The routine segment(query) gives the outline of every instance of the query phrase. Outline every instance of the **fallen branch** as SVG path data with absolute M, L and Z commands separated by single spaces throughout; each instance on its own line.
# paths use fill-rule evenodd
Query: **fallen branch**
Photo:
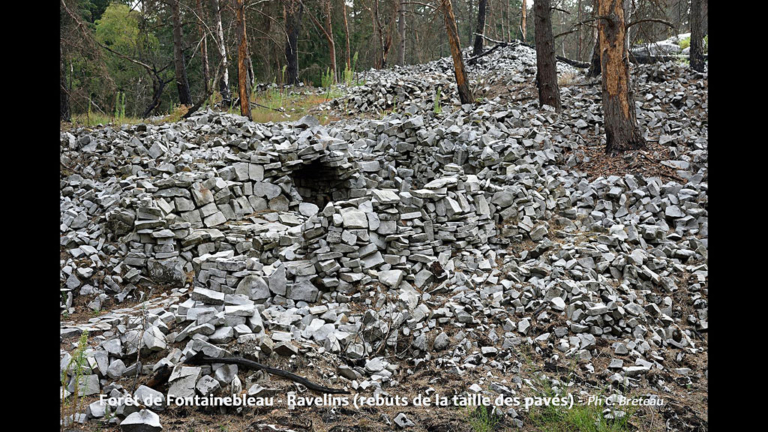
M 648 55 L 644 53 L 631 53 L 630 51 L 629 55 L 630 61 L 635 64 L 649 64 L 659 62 L 687 60 L 689 59 L 689 55 Z M 708 55 L 703 55 L 705 60 L 708 60 Z
M 249 99 L 249 103 L 250 105 L 254 105 L 260 107 L 274 111 L 283 113 L 284 111 L 285 110 L 273 108 L 260 104 L 254 101 Z M 239 102 L 239 97 L 238 97 L 234 99 L 234 101 L 233 105 L 237 105 Z
M 477 33 L 474 34 L 477 35 L 493 43 L 497 44 L 495 47 L 479 55 L 467 60 L 468 63 L 473 62 L 479 58 L 490 53 L 493 50 L 500 46 L 513 46 L 520 45 L 535 49 L 535 47 L 525 43 L 518 39 L 515 39 L 509 42 L 503 41 L 499 41 L 489 38 L 484 35 Z M 570 65 L 574 67 L 584 69 L 588 68 L 590 64 L 587 62 L 581 62 L 560 56 L 556 56 L 557 60 Z
M 207 356 L 201 351 L 185 361 L 186 364 L 194 365 L 213 364 L 219 363 L 222 364 L 235 364 L 249 369 L 258 370 L 262 370 L 270 374 L 280 376 L 301 384 L 305 386 L 309 389 L 315 391 L 333 394 L 350 394 L 348 390 L 325 387 L 311 382 L 305 378 L 283 370 L 274 368 L 249 360 L 241 358 L 218 358 Z
M 278 112 L 284 112 L 283 110 L 279 109 L 272 108 L 268 106 L 263 105 L 251 100 L 250 103 L 257 106 L 268 109 Z
M 501 42 L 503 43 L 497 43 L 493 48 L 489 49 L 482 53 L 468 59 L 467 60 L 467 64 L 472 65 L 474 65 L 479 58 L 483 57 L 488 55 L 497 49 L 503 47 L 516 45 L 511 43 Z
M 560 56 L 556 56 L 557 60 L 570 65 L 577 68 L 585 69 L 589 67 L 590 63 L 586 62 L 581 62 L 564 57 Z

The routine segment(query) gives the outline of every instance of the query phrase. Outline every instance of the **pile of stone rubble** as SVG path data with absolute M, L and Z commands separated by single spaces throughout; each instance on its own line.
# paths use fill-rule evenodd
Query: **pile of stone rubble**
M 323 126 L 310 116 L 293 123 L 255 124 L 240 116 L 207 111 L 179 123 L 81 129 L 61 133 L 61 337 L 69 349 L 61 350 L 62 398 L 77 390 L 77 394 L 166 398 L 264 392 L 269 382 L 254 381 L 234 365 L 184 367 L 183 360 L 200 351 L 215 357 L 242 355 L 263 360 L 272 356 L 322 356 L 331 367 L 322 371 L 324 384 L 375 394 L 397 393 L 409 374 L 402 366 L 430 362 L 460 376 L 478 368 L 491 374 L 468 391 L 516 393 L 523 384 L 519 378 L 507 379 L 517 363 L 510 358 L 523 344 L 552 359 L 572 358 L 607 384 L 636 385 L 641 380 L 657 391 L 669 391 L 669 377 L 690 379 L 706 372 L 668 367 L 665 354 L 672 350 L 678 357 L 705 352 L 697 340 L 707 328 L 707 105 L 705 81 L 672 64 L 632 68 L 641 127 L 674 157 L 660 162 L 676 171 L 676 179 L 628 174 L 591 178 L 578 170 L 590 135 L 602 133 L 599 86 L 563 87 L 564 112 L 559 115 L 532 102 L 512 103 L 497 97 L 472 106 L 452 104 L 440 115 L 433 111 L 434 84 L 450 87 L 449 58 L 434 63 L 371 74 L 345 98 L 360 112 L 391 107 L 395 96 L 401 109 L 381 119 L 351 119 Z M 67 423 L 104 418 L 126 430 L 158 430 L 162 406 L 139 407 L 95 401 L 80 415 L 63 419 Z M 526 47 L 509 47 L 483 59 L 471 72 L 493 64 L 491 75 L 501 82 L 528 78 L 536 56 Z M 142 386 L 131 392 L 132 377 L 150 375 L 165 367 L 172 370 L 166 392 Z M 71 361 L 76 338 L 86 330 L 91 342 L 82 371 Z M 68 318 L 82 297 L 88 310 L 111 309 L 80 324 Z M 602 347 L 609 347 L 610 364 L 593 362 Z M 522 425 L 513 408 L 506 413 Z
M 444 106 L 459 104 L 458 92 L 456 90 L 453 63 L 449 56 L 429 63 L 401 67 L 397 66 L 393 69 L 372 69 L 361 72 L 355 76 L 353 85 L 345 88 L 346 94 L 328 103 L 328 108 L 344 114 L 379 113 L 390 110 L 399 111 L 413 109 L 424 111 L 434 110 L 435 105 Z M 535 51 L 525 46 L 512 45 L 495 51 L 471 64 L 466 65 L 468 73 L 480 95 L 489 85 L 498 84 L 506 85 L 525 82 L 536 73 L 536 58 Z M 557 63 L 558 74 L 578 74 L 579 70 L 563 63 Z M 469 58 L 470 49 L 465 49 L 465 58 Z

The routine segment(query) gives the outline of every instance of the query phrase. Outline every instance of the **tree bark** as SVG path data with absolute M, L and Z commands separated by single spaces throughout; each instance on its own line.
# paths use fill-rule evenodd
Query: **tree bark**
M 527 24 L 527 2 L 526 0 L 522 0 L 521 15 L 521 29 L 522 39 L 525 43 L 527 36 L 527 32 L 526 28 Z
M 241 115 L 251 118 L 249 103 L 247 61 L 248 57 L 247 53 L 248 51 L 245 18 L 245 13 L 244 0 L 236 0 L 237 12 L 237 25 L 239 41 L 238 54 L 238 81 Z
M 202 23 L 207 22 L 205 10 L 202 4 L 202 0 L 197 0 L 196 6 L 199 17 L 198 26 L 199 33 L 202 41 L 200 45 L 202 68 L 204 87 L 204 94 L 208 94 L 210 74 L 207 50 L 207 34 Z
M 179 7 L 179 0 L 174 0 L 171 5 L 173 28 L 174 59 L 175 71 L 175 79 L 178 91 L 180 104 L 190 106 L 193 104 L 189 88 L 183 52 L 183 38 Z
M 67 88 L 66 79 L 66 71 L 65 60 L 62 48 L 60 44 L 60 120 L 68 122 L 71 120 L 69 96 L 69 92 Z
M 597 38 L 593 47 L 592 53 L 590 61 L 590 65 L 587 73 L 587 77 L 598 77 L 601 73 L 601 64 L 600 55 L 599 38 Z
M 228 61 L 220 10 L 220 4 L 219 0 L 211 0 L 214 14 L 217 38 L 218 39 L 217 43 L 219 54 L 221 58 L 222 66 L 223 70 L 221 79 L 219 83 L 219 87 L 222 98 L 223 105 L 228 109 L 231 104 L 231 95 L 229 87 Z
M 301 20 L 303 9 L 303 2 L 294 0 L 286 0 L 284 4 L 285 28 L 287 36 L 287 40 L 285 46 L 285 52 L 287 63 L 287 84 L 295 85 L 299 83 L 298 52 L 298 38 L 300 30 Z
M 602 96 L 603 102 L 604 124 L 606 131 L 606 152 L 613 155 L 626 150 L 644 148 L 646 144 L 637 124 L 635 106 L 630 84 L 628 52 L 626 48 L 625 39 L 626 34 L 623 4 L 622 0 L 598 0 L 599 31 L 602 75 Z
M 534 7 L 535 43 L 537 62 L 537 70 L 536 81 L 538 89 L 540 106 L 547 105 L 554 107 L 558 113 L 561 111 L 561 104 L 557 79 L 555 51 L 554 39 L 552 30 L 551 15 L 551 4 L 550 0 L 535 0 Z
M 590 65 L 587 73 L 587 77 L 596 77 L 601 74 L 600 43 L 599 33 L 596 29 L 594 32 L 594 40 L 595 40 L 590 60 Z M 593 16 L 597 16 L 598 0 L 593 0 Z
M 398 13 L 398 32 L 399 36 L 400 48 L 398 54 L 398 63 L 400 66 L 404 66 L 405 62 L 406 36 L 405 28 L 406 24 L 405 7 L 405 0 L 401 0 L 399 4 Z
M 704 72 L 703 39 L 701 4 L 701 0 L 691 0 L 691 30 L 689 59 L 691 69 L 698 72 Z
M 474 103 L 474 99 L 470 88 L 461 50 L 459 37 L 452 5 L 450 0 L 441 0 L 446 28 L 453 61 L 456 81 L 460 98 L 462 104 Z
M 483 50 L 483 37 L 479 35 L 484 35 L 485 27 L 485 23 L 487 4 L 488 0 L 480 0 L 479 3 L 478 9 L 477 26 L 473 50 L 473 56 L 477 56 L 481 54 Z

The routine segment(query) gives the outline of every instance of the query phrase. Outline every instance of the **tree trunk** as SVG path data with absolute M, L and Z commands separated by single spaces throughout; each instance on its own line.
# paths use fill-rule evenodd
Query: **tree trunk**
M 583 39 L 582 24 L 579 24 L 578 30 L 577 57 L 576 59 L 579 61 L 582 61 L 582 51 Z M 578 0 L 577 5 L 577 12 L 578 22 L 581 23 L 583 19 L 582 16 L 582 0 Z
M 326 28 L 326 37 L 328 41 L 329 48 L 330 66 L 332 77 L 332 83 L 337 83 L 337 71 L 336 56 L 335 43 L 333 35 L 331 16 L 331 0 L 325 0 L 325 12 L 326 16 L 325 20 Z
M 171 4 L 173 28 L 174 60 L 175 70 L 175 79 L 178 91 L 180 104 L 190 106 L 193 104 L 190 93 L 183 53 L 183 40 L 182 27 L 179 9 L 179 0 L 174 0 Z
M 606 131 L 606 152 L 613 155 L 626 150 L 644 148 L 646 142 L 639 129 L 636 118 L 636 110 L 630 85 L 629 66 L 629 60 L 625 42 L 625 24 L 623 4 L 622 0 L 598 0 L 599 31 L 602 75 L 602 96 L 603 102 L 604 124 Z
M 623 4 L 625 16 L 625 22 L 630 22 L 632 13 L 632 0 L 624 0 L 624 4 Z M 631 45 L 631 33 L 632 27 L 627 27 L 626 32 L 625 41 L 626 49 L 629 50 Z
M 704 72 L 703 39 L 701 5 L 701 0 L 691 0 L 691 30 L 689 59 L 691 69 L 698 72 Z
M 346 68 L 350 70 L 352 69 L 350 51 L 349 32 L 347 14 L 346 4 L 346 0 L 341 0 L 342 7 L 345 37 L 346 63 Z
M 506 9 L 507 13 L 507 35 L 506 39 L 503 40 L 507 41 L 511 41 L 512 40 L 512 36 L 515 32 L 511 30 L 515 27 L 512 23 L 512 8 L 509 4 L 509 2 L 504 2 L 505 4 L 504 8 Z
M 600 55 L 599 38 L 597 38 L 593 47 L 592 53 L 590 61 L 590 65 L 587 73 L 587 77 L 598 77 L 601 73 L 601 64 Z
M 400 66 L 404 66 L 405 62 L 406 36 L 405 27 L 406 23 L 405 22 L 406 17 L 405 14 L 405 0 L 401 0 L 399 4 L 398 15 L 398 32 L 399 36 L 400 48 L 398 54 L 398 63 Z
M 538 89 L 540 106 L 547 105 L 554 107 L 558 113 L 561 111 L 561 104 L 557 77 L 554 38 L 552 30 L 550 0 L 535 0 L 534 7 L 535 43 L 537 62 L 537 70 L 536 81 Z
M 467 17 L 466 21 L 467 25 L 467 37 L 468 37 L 466 46 L 472 46 L 472 34 L 473 36 L 472 27 L 472 20 L 473 4 L 473 0 L 469 0 L 466 2 L 467 6 Z
M 374 7 L 372 13 L 373 17 L 373 21 L 374 33 L 378 35 L 379 43 L 381 51 L 381 55 L 375 62 L 375 66 L 380 69 L 386 68 L 387 53 L 388 49 L 386 46 L 384 38 L 383 27 L 381 24 L 379 14 L 379 0 L 374 0 Z
M 217 45 L 222 64 L 223 70 L 222 76 L 219 85 L 223 105 L 228 109 L 231 104 L 231 95 L 229 87 L 228 61 L 221 17 L 219 0 L 211 0 L 214 14 L 217 38 Z
M 246 62 L 248 78 L 247 83 L 248 87 L 247 88 L 249 95 L 256 84 L 255 72 L 254 71 L 252 59 L 249 47 L 250 45 L 247 40 L 247 35 L 246 38 L 246 56 L 247 54 Z
M 505 10 L 509 11 L 508 10 L 508 2 L 502 3 L 497 2 L 499 5 L 499 12 L 498 14 L 500 23 L 501 31 L 501 35 L 500 40 L 504 41 L 508 40 L 506 38 L 507 32 L 505 28 Z M 498 39 L 500 38 L 495 38 Z
M 237 12 L 237 26 L 239 42 L 238 53 L 238 81 L 241 115 L 245 116 L 251 118 L 249 103 L 247 62 L 248 56 L 247 40 L 245 18 L 245 13 L 244 0 L 236 0 Z
M 483 43 L 484 39 L 480 35 L 484 35 L 486 12 L 487 4 L 488 0 L 480 0 L 479 3 L 478 10 L 477 27 L 476 31 L 477 35 L 475 37 L 473 51 L 473 56 L 477 56 L 481 54 L 483 50 Z
M 522 0 L 521 15 L 521 28 L 522 40 L 525 42 L 527 38 L 527 32 L 526 28 L 527 24 L 527 4 L 526 0 Z
M 594 40 L 595 40 L 590 60 L 590 65 L 587 73 L 587 77 L 596 77 L 601 74 L 600 43 L 599 33 L 595 28 L 594 35 Z M 593 0 L 593 16 L 597 17 L 598 0 Z
M 303 2 L 295 0 L 288 0 L 284 2 L 285 29 L 287 36 L 287 40 L 285 46 L 285 53 L 287 62 L 287 66 L 286 70 L 287 74 L 287 84 L 294 85 L 299 83 L 298 52 L 298 38 L 300 30 L 301 20 L 303 9 Z
M 62 48 L 60 45 L 60 120 L 63 121 L 69 122 L 71 118 L 70 111 L 69 93 L 67 88 L 66 79 L 66 73 L 65 61 Z
M 198 17 L 198 28 L 202 41 L 200 45 L 202 68 L 204 87 L 204 94 L 208 94 L 210 76 L 207 50 L 207 34 L 203 25 L 206 20 L 206 14 L 202 4 L 202 0 L 197 0 L 196 4 Z
M 446 28 L 450 47 L 454 65 L 456 81 L 460 98 L 462 104 L 474 103 L 474 99 L 470 89 L 467 75 L 461 51 L 460 42 L 451 0 L 441 0 Z

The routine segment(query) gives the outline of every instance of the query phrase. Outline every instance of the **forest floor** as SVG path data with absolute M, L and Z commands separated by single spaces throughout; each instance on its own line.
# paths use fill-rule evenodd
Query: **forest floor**
M 508 417 L 500 415 L 483 406 L 461 406 L 435 407 L 415 406 L 412 402 L 418 396 L 445 396 L 450 399 L 484 378 L 485 372 L 470 370 L 459 375 L 450 373 L 431 362 L 423 362 L 416 366 L 406 365 L 412 374 L 397 386 L 396 396 L 409 399 L 408 405 L 354 407 L 350 396 L 348 405 L 289 408 L 285 396 L 297 388 L 289 381 L 249 372 L 251 376 L 259 376 L 268 396 L 273 395 L 273 406 L 240 408 L 182 407 L 168 406 L 161 415 L 164 432 L 298 431 L 357 432 L 383 432 L 397 429 L 392 420 L 401 413 L 419 426 L 413 430 L 436 432 L 542 431 L 563 432 L 613 432 L 632 431 L 659 432 L 673 430 L 707 430 L 708 379 L 685 383 L 671 380 L 674 391 L 665 395 L 662 406 L 623 406 L 626 417 L 611 421 L 604 419 L 605 412 L 610 410 L 606 399 L 612 394 L 598 378 L 578 367 L 574 360 L 567 368 L 550 363 L 529 347 L 521 345 L 514 358 L 522 364 L 518 375 L 530 377 L 528 382 L 515 396 L 522 400 L 541 401 L 545 398 L 557 397 L 549 385 L 553 378 L 569 387 L 591 389 L 588 396 L 597 398 L 596 402 L 575 404 L 571 407 L 549 405 L 518 409 L 527 419 L 522 427 L 510 423 Z M 272 355 L 261 363 L 295 373 L 315 382 L 323 382 L 323 372 L 336 367 L 323 355 L 285 357 Z M 598 353 L 592 363 L 599 367 L 605 367 L 613 355 L 613 349 L 607 344 L 596 348 Z M 140 375 L 138 379 L 123 377 L 119 382 L 128 389 L 148 384 L 151 375 Z M 685 366 L 699 371 L 706 366 L 706 360 L 688 355 Z M 92 432 L 114 430 L 94 421 L 80 426 L 78 430 Z M 68 317 L 68 321 L 85 324 L 94 316 L 86 311 Z M 108 306 L 100 313 L 107 313 L 113 309 L 133 308 L 138 312 L 142 306 L 139 302 Z M 645 389 L 639 387 L 626 390 L 624 395 L 630 400 L 646 396 Z M 535 334 L 551 331 L 559 322 L 534 325 Z M 141 360 L 152 365 L 164 356 L 157 353 Z M 81 407 L 99 400 L 99 395 L 82 398 Z M 162 298 L 164 291 L 160 288 L 149 300 Z M 185 343 L 175 343 L 168 348 L 184 349 Z M 317 397 L 322 395 L 304 392 L 298 397 Z M 446 325 L 445 330 L 453 333 L 462 329 Z M 708 335 L 704 333 L 704 339 L 698 342 L 704 346 L 708 344 Z M 78 302 L 77 308 L 87 309 L 83 302 Z M 63 349 L 75 339 L 62 342 Z M 666 360 L 669 364 L 676 363 L 672 356 Z M 231 348 L 236 349 L 237 343 L 232 341 Z M 546 350 L 546 343 L 538 346 Z M 587 397 L 576 393 L 574 397 Z

